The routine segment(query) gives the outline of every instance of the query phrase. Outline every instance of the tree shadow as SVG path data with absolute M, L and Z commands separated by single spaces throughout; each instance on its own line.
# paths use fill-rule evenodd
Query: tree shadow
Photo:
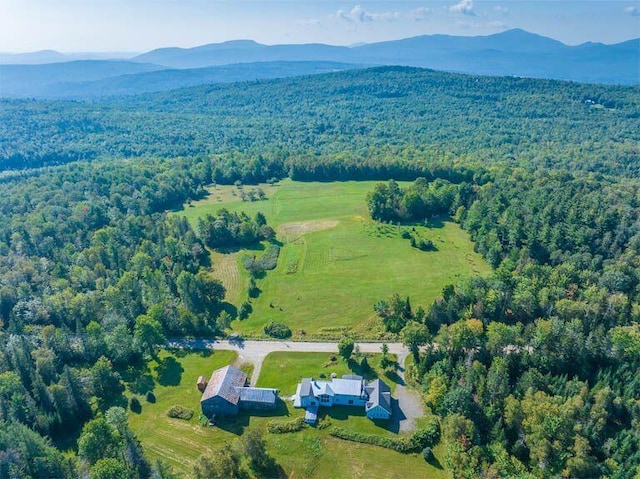
M 141 395 L 146 393 L 148 391 L 153 391 L 155 387 L 155 383 L 152 376 L 149 374 L 141 374 L 135 378 L 132 382 L 128 384 L 128 388 L 132 393 Z
M 220 307 L 221 311 L 225 311 L 226 312 L 233 318 L 237 318 L 238 314 L 238 311 L 236 306 L 231 303 L 225 301 L 221 303 Z
M 378 378 L 378 374 L 370 365 L 363 367 L 361 361 L 358 361 L 352 358 L 348 358 L 347 365 L 351 372 L 362 377 L 367 380 L 373 380 Z
M 427 461 L 428 464 L 435 468 L 439 470 L 444 470 L 444 468 L 438 459 L 434 456 L 433 457 L 430 461 Z
M 396 384 L 401 385 L 405 385 L 405 382 L 399 375 L 396 371 L 387 370 L 386 372 L 385 370 L 384 376 L 390 381 Z
M 176 386 L 180 384 L 184 369 L 180 363 L 172 356 L 169 356 L 159 361 L 159 362 L 155 369 L 157 374 L 158 383 L 164 386 Z
M 265 245 L 260 242 L 255 244 L 247 245 L 237 245 L 220 247 L 215 249 L 215 251 L 221 254 L 229 254 L 236 253 L 242 251 L 265 251 Z
M 251 417 L 268 417 L 272 418 L 283 417 L 289 417 L 290 413 L 285 402 L 282 399 L 278 398 L 276 404 L 276 410 L 240 410 L 237 416 L 221 416 L 216 423 L 216 427 L 238 436 L 242 435 L 244 431 L 250 424 Z

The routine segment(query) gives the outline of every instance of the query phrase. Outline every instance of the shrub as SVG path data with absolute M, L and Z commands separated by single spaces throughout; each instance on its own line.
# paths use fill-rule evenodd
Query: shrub
M 253 298 L 257 298 L 259 295 L 261 291 L 258 287 L 253 276 L 251 276 L 249 282 L 248 293 L 249 297 Z
M 297 432 L 307 427 L 307 425 L 302 417 L 293 420 L 287 421 L 270 421 L 267 425 L 267 429 L 269 433 L 276 434 L 280 434 Z
M 283 339 L 291 337 L 292 333 L 290 328 L 286 325 L 282 323 L 274 323 L 272 320 L 269 324 L 265 325 L 263 329 L 265 333 L 269 336 L 280 339 Z
M 322 418 L 319 420 L 317 428 L 321 430 L 327 428 L 332 425 L 332 422 L 330 417 L 328 416 L 324 416 L 326 417 Z
M 174 405 L 168 410 L 167 415 L 168 417 L 173 418 L 186 420 L 190 420 L 194 415 L 194 411 L 190 409 L 178 405 Z
M 438 248 L 436 248 L 434 243 L 430 240 L 420 239 L 417 246 L 420 250 L 425 251 L 434 251 Z
M 145 400 L 150 403 L 154 403 L 156 402 L 156 398 L 153 392 L 151 391 L 147 391 L 145 395 Z
M 250 303 L 248 301 L 244 301 L 246 302 L 243 302 L 238 311 L 238 317 L 241 321 L 242 320 L 246 319 L 252 311 L 252 307 Z
M 138 398 L 134 396 L 133 398 L 132 396 L 129 402 L 129 409 L 133 412 L 137 414 L 141 413 L 142 407 L 140 402 Z

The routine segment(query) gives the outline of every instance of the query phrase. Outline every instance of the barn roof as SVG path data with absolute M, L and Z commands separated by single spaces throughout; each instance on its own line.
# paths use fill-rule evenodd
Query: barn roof
M 219 369 L 213 372 L 206 388 L 201 398 L 201 402 L 214 397 L 220 397 L 233 404 L 238 404 L 239 398 L 239 392 L 238 388 L 242 388 L 246 384 L 247 376 L 244 372 L 230 365 Z

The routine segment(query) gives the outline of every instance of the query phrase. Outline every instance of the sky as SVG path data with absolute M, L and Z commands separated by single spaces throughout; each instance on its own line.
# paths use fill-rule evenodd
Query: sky
M 188 47 L 236 39 L 252 39 L 265 44 L 318 42 L 339 45 L 349 45 L 403 38 L 425 34 L 486 35 L 518 27 L 574 45 L 588 41 L 614 43 L 640 37 L 640 2 L 611 0 L 496 0 L 402 1 L 363 0 L 348 2 L 299 0 L 289 1 L 251 0 L 0 0 L 0 52 L 22 52 L 50 49 L 66 52 L 141 52 L 168 46 Z

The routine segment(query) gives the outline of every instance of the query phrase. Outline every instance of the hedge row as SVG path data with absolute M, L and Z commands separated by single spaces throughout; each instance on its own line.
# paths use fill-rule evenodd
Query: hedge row
M 307 424 L 305 423 L 304 418 L 301 417 L 296 419 L 288 421 L 270 421 L 267 426 L 268 433 L 279 434 L 290 433 L 299 431 L 307 427 Z
M 426 428 L 415 431 L 412 435 L 398 438 L 387 437 L 371 434 L 360 433 L 336 427 L 331 428 L 329 432 L 331 436 L 350 441 L 374 445 L 394 450 L 405 454 L 421 452 L 425 447 L 433 445 L 438 442 L 440 435 L 439 425 L 434 421 L 435 426 L 431 423 Z

